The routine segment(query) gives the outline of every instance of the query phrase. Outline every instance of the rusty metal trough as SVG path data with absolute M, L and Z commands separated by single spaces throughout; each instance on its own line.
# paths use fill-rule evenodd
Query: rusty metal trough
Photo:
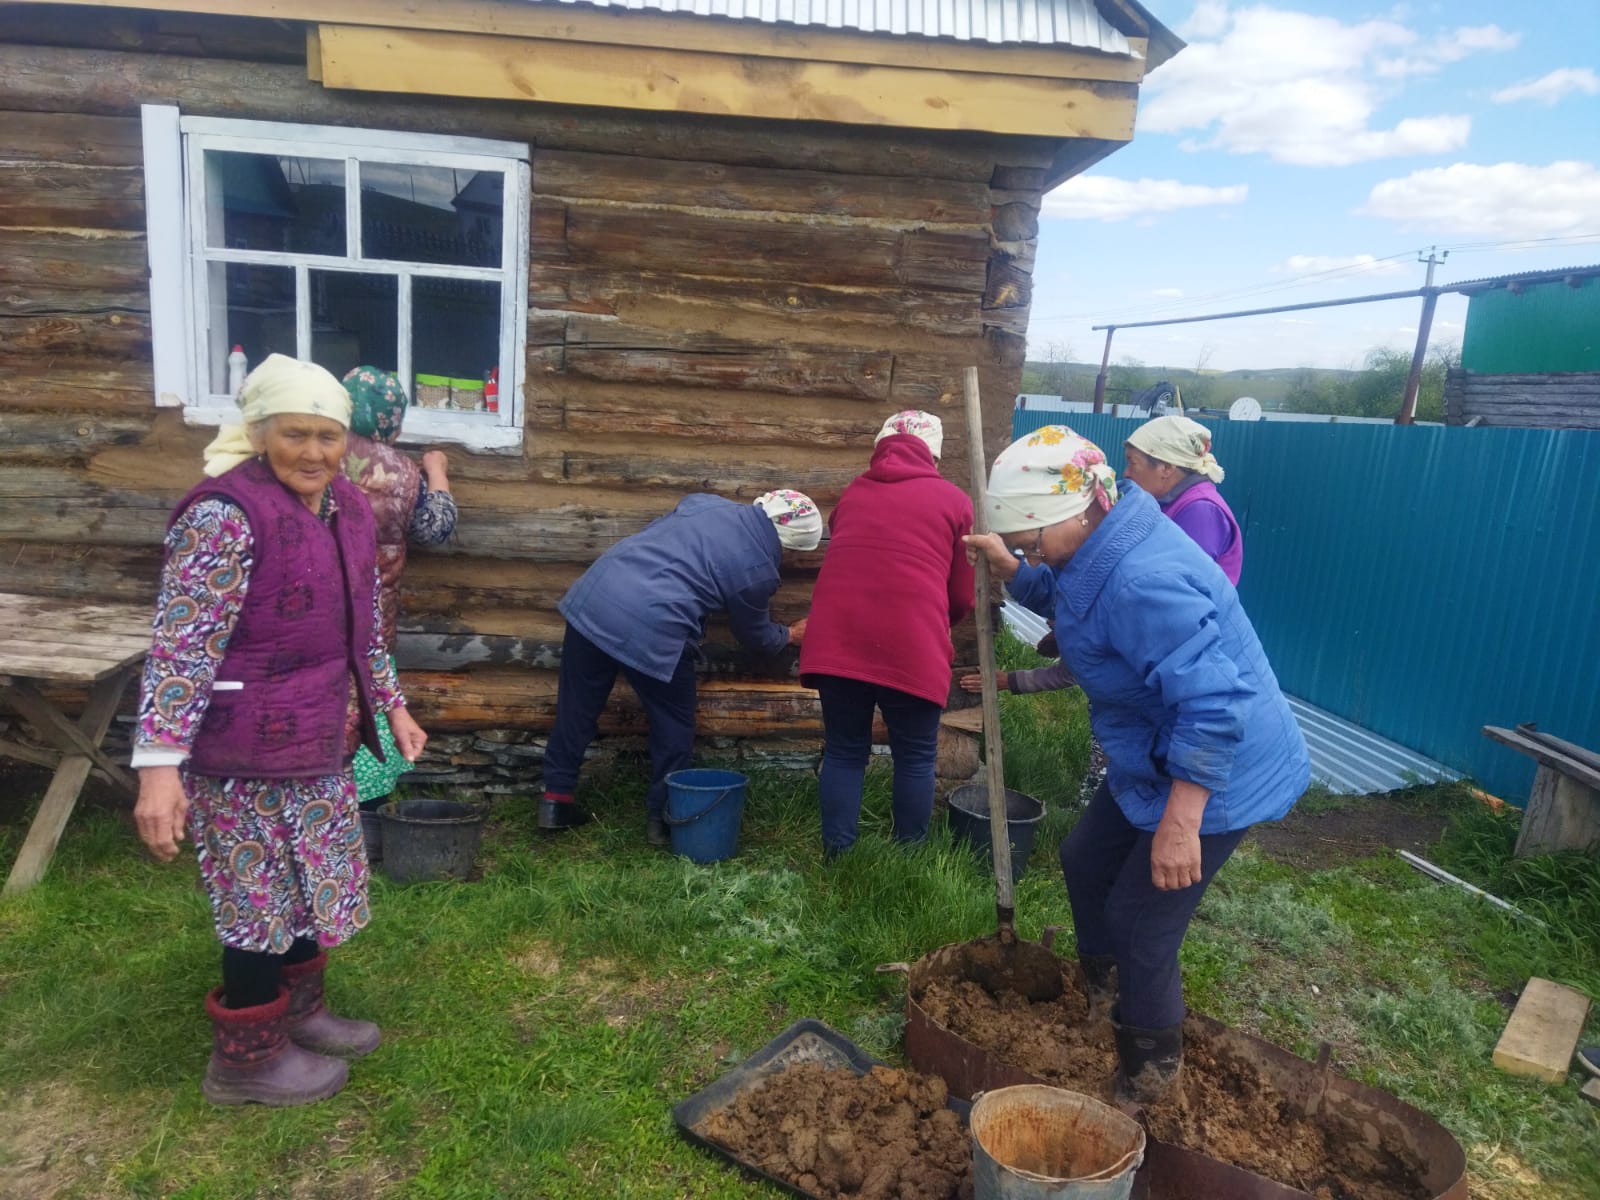
M 1387 1093 L 1346 1078 L 1257 1037 L 1233 1029 L 1208 1017 L 1192 1013 L 1186 1021 L 1186 1036 L 1203 1035 L 1242 1060 L 1255 1065 L 1283 1095 L 1298 1101 L 1307 1116 L 1325 1115 L 1329 1121 L 1359 1132 L 1371 1146 L 1381 1140 L 1404 1147 L 1425 1167 L 1420 1181 L 1434 1200 L 1468 1200 L 1464 1153 L 1456 1139 L 1430 1116 Z M 914 1069 L 943 1077 L 953 1097 L 969 1099 L 980 1092 L 1023 1083 L 1058 1084 L 1006 1063 L 931 1018 L 916 998 L 935 979 L 960 978 L 961 945 L 942 946 L 911 965 L 907 973 L 906 1054 Z M 1310 1194 L 1190 1149 L 1151 1139 L 1135 1187 L 1134 1200 L 1308 1200 Z

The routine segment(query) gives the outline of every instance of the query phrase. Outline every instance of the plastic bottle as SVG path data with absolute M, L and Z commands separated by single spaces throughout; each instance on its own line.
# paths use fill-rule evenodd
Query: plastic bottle
M 484 388 L 485 410 L 492 413 L 498 412 L 498 367 L 490 369 Z
M 227 358 L 228 376 L 228 391 L 230 396 L 237 397 L 241 389 L 248 371 L 248 360 L 242 349 L 242 345 L 235 344 Z

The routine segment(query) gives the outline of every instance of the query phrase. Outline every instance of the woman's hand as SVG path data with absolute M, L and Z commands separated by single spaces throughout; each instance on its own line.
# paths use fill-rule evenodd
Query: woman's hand
M 428 737 L 411 716 L 403 705 L 390 710 L 388 716 L 395 743 L 403 758 L 409 763 L 414 763 L 420 756 L 426 745 Z
M 139 768 L 139 792 L 134 812 L 134 818 L 140 838 L 159 861 L 172 862 L 179 854 L 179 843 L 183 840 L 188 803 L 176 765 Z
M 789 626 L 787 644 L 793 646 L 801 645 L 806 631 L 808 620 L 808 616 L 800 619 Z
M 982 693 L 982 673 L 971 673 L 961 677 L 960 686 L 966 691 L 972 693 Z M 997 691 L 1009 691 L 1009 674 L 1004 671 L 996 671 L 995 676 Z
M 430 491 L 449 491 L 449 483 L 447 473 L 448 458 L 444 452 L 437 450 L 429 450 L 423 454 L 421 463 L 422 469 Z
M 1151 845 L 1152 882 L 1158 890 L 1180 890 L 1200 882 L 1202 875 L 1202 857 L 1199 831 L 1209 793 L 1208 789 L 1188 781 L 1175 779 L 1170 790 L 1167 804 Z
M 1018 572 L 1020 563 L 1006 546 L 1000 535 L 993 533 L 963 535 L 968 563 L 976 566 L 980 556 L 986 558 L 995 577 L 1003 581 L 1011 580 Z

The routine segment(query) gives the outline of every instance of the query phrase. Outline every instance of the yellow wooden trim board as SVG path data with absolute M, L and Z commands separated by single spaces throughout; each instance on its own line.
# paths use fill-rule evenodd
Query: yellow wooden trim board
M 129 9 L 464 32 L 827 61 L 1139 83 L 1147 71 L 1147 39 L 1128 37 L 1132 55 L 1121 56 L 1064 46 L 982 44 L 909 35 L 874 34 L 776 25 L 744 20 L 529 4 L 516 0 L 429 0 L 405 4 L 388 0 L 87 0 L 80 7 Z
M 532 101 L 618 108 L 1035 136 L 1131 140 L 1137 91 L 1135 85 L 767 58 L 675 50 L 586 44 L 580 50 L 565 42 L 324 24 L 320 31 L 323 83 L 330 88 Z
M 1530 1075 L 1552 1083 L 1565 1081 L 1587 1016 L 1590 1000 L 1582 992 L 1541 978 L 1531 978 L 1524 990 L 1492 1054 L 1495 1066 L 1513 1074 Z

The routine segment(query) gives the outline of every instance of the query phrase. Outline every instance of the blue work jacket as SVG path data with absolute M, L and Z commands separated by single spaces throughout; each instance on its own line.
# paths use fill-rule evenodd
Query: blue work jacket
M 1062 657 L 1090 701 L 1091 725 L 1108 759 L 1107 785 L 1132 825 L 1150 831 L 1160 824 L 1173 778 L 1192 782 L 1210 790 L 1200 833 L 1220 833 L 1283 817 L 1307 787 L 1310 771 L 1306 745 L 1236 591 L 1219 568 L 1138 486 L 1124 481 L 1122 497 L 1073 557 L 1059 569 L 1023 566 L 1008 586 L 1013 597 L 1031 610 L 1053 618 Z
M 788 644 L 788 628 L 771 620 L 768 604 L 780 581 L 781 544 L 775 526 L 762 509 L 708 494 L 686 496 L 671 512 L 611 547 L 573 584 L 557 607 L 570 626 L 619 662 L 661 681 L 670 681 L 685 650 L 703 639 L 706 618 L 714 611 L 727 610 L 735 637 L 750 649 L 770 656 Z

